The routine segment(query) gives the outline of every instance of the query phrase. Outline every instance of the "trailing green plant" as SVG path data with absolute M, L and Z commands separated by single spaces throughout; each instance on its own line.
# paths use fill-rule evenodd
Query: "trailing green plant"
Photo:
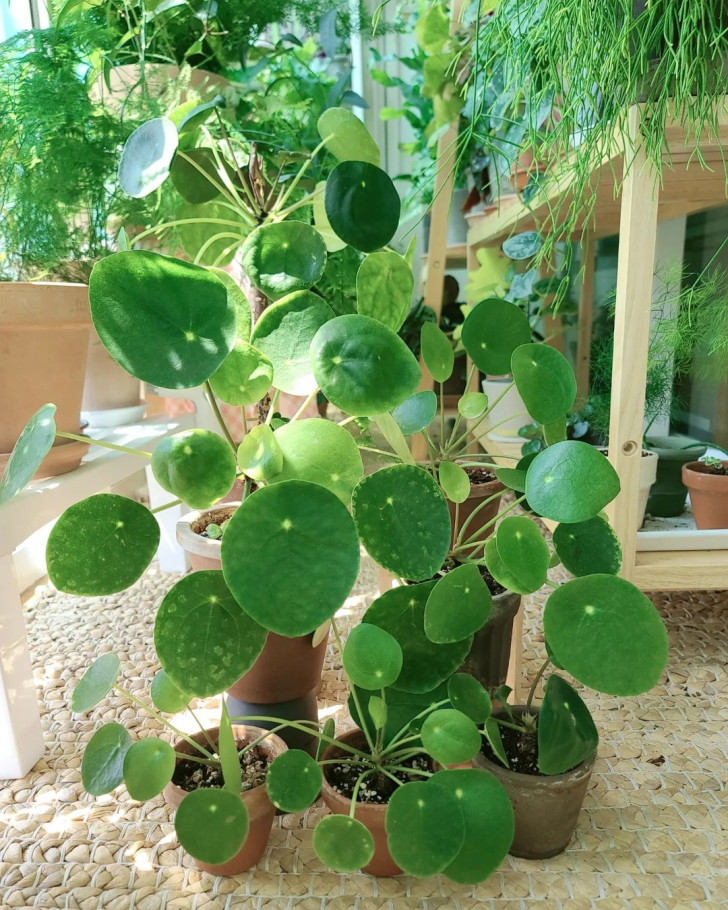
M 631 169 L 637 147 L 642 147 L 662 179 L 667 124 L 678 121 L 685 128 L 688 142 L 709 138 L 720 144 L 719 120 L 723 106 L 718 100 L 728 93 L 728 35 L 724 5 L 714 0 L 658 0 L 611 0 L 586 5 L 580 0 L 502 0 L 487 21 L 481 21 L 471 82 L 478 95 L 475 108 L 487 115 L 510 119 L 508 138 L 514 161 L 524 148 L 533 152 L 537 162 L 549 167 L 556 160 L 559 181 L 585 190 L 561 195 L 559 201 L 549 203 L 550 181 L 539 179 L 532 203 L 549 202 L 547 244 L 543 255 L 552 253 L 557 239 L 573 235 L 581 224 L 589 224 L 597 194 L 591 172 L 599 162 L 625 150 L 625 175 Z M 533 111 L 546 111 L 556 104 L 558 112 L 544 132 L 540 116 L 520 120 L 508 113 L 521 105 Z M 489 95 L 487 82 L 478 88 L 478 75 L 498 70 L 502 77 L 501 91 Z M 629 109 L 638 102 L 643 104 L 638 136 L 631 133 Z M 625 178 L 614 173 L 616 187 Z
M 204 509 L 223 498 L 238 477 L 244 480 L 242 499 L 221 539 L 221 571 L 199 571 L 178 581 L 164 598 L 155 621 L 155 650 L 178 707 L 228 688 L 254 664 L 269 631 L 294 639 L 331 625 L 349 681 L 352 710 L 361 728 L 363 748 L 339 744 L 361 787 L 384 775 L 396 785 L 385 812 L 388 843 L 394 862 L 413 876 L 443 873 L 458 882 L 478 882 L 493 872 L 509 849 L 513 820 L 507 796 L 493 776 L 477 768 L 436 769 L 473 760 L 486 738 L 497 746 L 490 695 L 476 680 L 458 672 L 494 606 L 481 569 L 512 591 L 526 595 L 547 584 L 554 588 L 543 614 L 550 659 L 583 684 L 618 697 L 643 692 L 659 682 L 667 657 L 666 633 L 651 601 L 619 577 L 618 543 L 600 514 L 620 488 L 610 462 L 585 443 L 565 440 L 566 419 L 577 393 L 572 369 L 557 350 L 532 341 L 532 326 L 523 310 L 502 298 L 485 298 L 465 318 L 461 341 L 475 368 L 489 374 L 511 373 L 532 418 L 547 429 L 548 448 L 507 468 L 492 466 L 489 457 L 466 452 L 471 430 L 498 404 L 477 391 L 461 396 L 455 425 L 446 433 L 443 388 L 455 365 L 452 342 L 438 326 L 426 322 L 421 329 L 421 357 L 439 392 L 418 389 L 423 378 L 418 361 L 397 334 L 408 314 L 413 282 L 411 265 L 388 247 L 399 222 L 399 200 L 391 179 L 377 165 L 379 151 L 359 120 L 336 108 L 318 121 L 322 142 L 337 160 L 323 191 L 289 202 L 306 168 L 265 207 L 251 174 L 212 154 L 198 167 L 225 200 L 226 210 L 252 222 L 240 255 L 254 294 L 247 295 L 223 272 L 140 249 L 118 252 L 96 264 L 89 287 L 93 323 L 108 352 L 134 377 L 168 388 L 205 387 L 221 433 L 199 429 L 171 435 L 151 455 L 151 467 L 160 485 L 189 506 Z M 123 590 L 140 578 L 156 553 L 160 530 L 149 508 L 121 496 L 100 493 L 75 503 L 59 518 L 48 541 L 49 577 L 60 590 L 79 595 L 105 595 Z M 153 798 L 171 778 L 174 754 L 162 744 L 140 746 L 116 723 L 103 726 L 86 746 L 82 775 L 91 793 L 109 792 L 125 780 L 132 795 Z M 247 822 L 243 807 L 220 814 L 220 790 L 186 797 L 176 819 L 178 838 L 196 856 L 216 864 L 234 855 L 245 838 Z M 121 160 L 122 185 L 142 194 L 154 192 L 184 155 L 185 122 L 152 120 L 129 139 Z M 567 694 L 551 722 L 542 714 L 543 770 L 582 760 L 595 743 L 575 690 L 552 680 Z M 374 843 L 357 818 L 356 797 L 348 821 L 325 816 L 314 829 L 314 849 L 326 865 L 349 872 L 370 861 Z M 55 439 L 54 406 L 48 403 L 28 422 L 0 482 L 0 504 L 25 487 Z M 322 778 L 316 760 L 294 750 L 272 761 L 266 785 L 274 804 L 299 812 L 316 799 Z M 361 548 L 403 583 L 379 596 L 343 642 L 336 618 L 358 575 Z M 327 268 L 327 238 L 348 245 L 363 257 L 356 276 L 356 312 L 340 314 L 314 289 Z M 516 496 L 494 519 L 473 532 L 477 510 L 460 526 L 457 508 L 470 494 L 469 466 L 490 467 Z M 146 712 L 151 707 L 118 687 L 119 661 L 107 655 L 87 671 L 74 695 L 73 710 L 89 710 L 113 685 Z M 260 421 L 235 446 L 217 404 L 218 399 L 240 407 L 258 403 Z M 239 778 L 224 712 L 218 746 L 199 758 L 221 764 L 226 785 L 237 798 Z M 345 415 L 337 422 L 302 416 L 319 391 Z M 298 412 L 285 424 L 275 417 L 279 392 L 305 397 Z M 333 730 L 260 716 L 245 721 L 289 724 L 331 742 Z M 558 523 L 552 554 L 529 510 Z M 372 451 L 392 464 L 365 475 L 361 454 Z M 576 577 L 560 586 L 547 575 L 557 558 Z M 313 226 L 287 216 L 320 199 Z M 416 464 L 407 441 L 421 434 L 429 456 Z M 151 131 L 156 157 L 140 150 L 139 139 Z M 369 426 L 384 436 L 386 449 L 373 446 Z M 211 109 L 188 112 L 193 119 L 213 114 Z

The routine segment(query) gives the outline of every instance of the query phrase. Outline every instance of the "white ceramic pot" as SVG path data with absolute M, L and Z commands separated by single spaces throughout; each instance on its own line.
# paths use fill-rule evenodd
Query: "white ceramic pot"
M 514 384 L 493 409 L 478 430 L 497 441 L 513 442 L 518 440 L 518 429 L 531 422 L 524 403 Z M 507 386 L 513 383 L 512 377 L 484 379 L 482 383 L 483 392 L 487 395 L 489 404 L 497 400 Z M 494 431 L 490 433 L 490 427 L 495 427 Z

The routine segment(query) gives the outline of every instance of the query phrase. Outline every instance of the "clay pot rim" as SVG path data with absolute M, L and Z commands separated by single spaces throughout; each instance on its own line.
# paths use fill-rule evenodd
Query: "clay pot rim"
M 275 733 L 253 725 L 241 724 L 232 724 L 233 733 L 247 744 L 265 733 L 267 737 L 258 744 L 271 762 L 279 755 L 289 750 L 287 744 Z M 186 740 L 179 738 L 173 742 L 172 746 L 175 751 L 189 754 L 193 754 L 193 748 Z M 182 798 L 195 790 L 185 790 L 171 780 L 166 786 L 172 791 L 182 794 Z M 241 800 L 265 789 L 264 783 L 245 791 L 241 791 Z M 217 737 L 219 733 L 219 726 L 207 728 L 205 731 L 213 742 L 217 742 Z M 190 738 L 202 744 L 206 742 L 205 736 L 201 731 L 196 733 L 190 733 Z M 175 769 L 181 760 L 176 756 Z
M 221 503 L 204 510 L 196 510 L 185 514 L 176 522 L 176 540 L 185 549 L 200 555 L 220 559 L 221 539 L 215 540 L 203 537 L 194 530 L 194 526 L 202 517 L 223 510 L 229 510 L 233 512 L 241 505 L 240 501 L 230 503 Z
M 1 281 L 0 287 L 9 288 L 29 287 L 36 288 L 76 288 L 88 290 L 88 285 L 81 282 L 43 281 Z
M 709 471 L 703 462 L 697 461 L 693 461 L 682 465 L 683 481 L 689 489 L 692 486 L 698 489 L 712 488 L 719 486 L 728 485 L 728 475 L 722 475 L 713 473 Z M 728 460 L 722 460 L 723 467 L 728 469 Z
M 486 770 L 495 769 L 501 774 L 506 775 L 515 781 L 529 781 L 534 783 L 551 782 L 555 784 L 563 782 L 571 782 L 588 777 L 591 773 L 597 757 L 597 750 L 588 758 L 570 770 L 557 775 L 533 775 L 515 771 L 499 763 L 492 762 L 481 750 L 474 760 L 478 765 L 482 764 L 486 766 Z M 510 706 L 512 712 L 521 715 L 527 712 L 536 714 L 540 714 L 540 708 L 531 706 L 528 710 L 525 705 Z M 506 716 L 505 712 L 497 711 L 493 713 L 493 717 Z

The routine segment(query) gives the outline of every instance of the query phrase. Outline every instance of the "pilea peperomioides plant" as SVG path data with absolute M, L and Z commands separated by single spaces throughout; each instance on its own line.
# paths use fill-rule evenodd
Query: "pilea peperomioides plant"
M 246 295 L 227 274 L 146 251 L 121 251 L 96 265 L 89 284 L 92 316 L 101 340 L 118 363 L 138 378 L 170 389 L 205 385 L 223 435 L 201 430 L 178 433 L 161 443 L 151 462 L 161 484 L 182 501 L 203 509 L 223 497 L 238 476 L 244 479 L 242 502 L 227 524 L 221 545 L 222 571 L 199 571 L 174 584 L 161 605 L 155 623 L 155 647 L 164 673 L 152 697 L 159 709 L 180 710 L 190 699 L 219 694 L 254 664 L 270 632 L 293 638 L 331 624 L 351 686 L 351 710 L 361 729 L 359 740 L 334 739 L 330 726 L 280 720 L 313 732 L 337 754 L 288 751 L 271 762 L 265 784 L 275 806 L 299 812 L 329 787 L 334 766 L 355 774 L 346 814 L 321 819 L 313 843 L 322 860 L 336 870 L 381 869 L 376 854 L 388 849 L 393 867 L 418 876 L 442 872 L 458 882 L 477 882 L 494 871 L 512 842 L 513 817 L 505 791 L 490 773 L 466 765 L 479 755 L 484 736 L 497 745 L 490 694 L 474 679 L 458 672 L 491 612 L 491 595 L 480 574 L 483 564 L 503 586 L 524 595 L 542 587 L 554 558 L 532 517 L 506 514 L 519 505 L 560 523 L 554 538 L 557 555 L 578 578 L 556 587 L 545 608 L 545 635 L 555 663 L 585 684 L 618 696 L 644 691 L 657 682 L 666 660 L 665 632 L 650 600 L 616 574 L 615 540 L 598 514 L 618 493 L 618 480 L 607 460 L 589 446 L 563 439 L 576 388 L 572 371 L 561 354 L 532 342 L 528 317 L 508 300 L 486 299 L 467 316 L 461 339 L 475 367 L 489 373 L 512 373 L 531 417 L 545 428 L 546 450 L 495 472 L 517 495 L 514 502 L 474 533 L 451 519 L 447 498 L 456 506 L 468 496 L 467 466 L 491 463 L 465 452 L 467 433 L 461 422 L 483 420 L 493 405 L 480 393 L 465 393 L 454 428 L 435 437 L 437 395 L 416 390 L 422 378 L 418 362 L 396 333 L 408 310 L 413 278 L 406 260 L 387 247 L 397 229 L 399 205 L 390 180 L 371 160 L 376 146 L 356 118 L 334 110 L 321 128 L 325 144 L 340 161 L 313 200 L 315 225 L 293 220 L 292 186 L 247 238 L 240 252 L 252 293 Z M 120 592 L 142 576 L 160 541 L 157 521 L 145 506 L 121 496 L 101 494 L 81 501 L 62 514 L 48 541 L 49 577 L 63 591 L 88 596 Z M 106 725 L 92 738 L 83 761 L 91 792 L 108 792 L 124 780 L 132 796 L 151 798 L 169 782 L 175 757 L 169 746 L 133 744 L 119 725 Z M 220 788 L 185 798 L 177 818 L 177 834 L 193 855 L 217 865 L 232 857 L 246 838 L 246 812 L 219 813 Z M 381 594 L 343 642 L 335 619 L 359 572 L 360 546 L 405 584 Z M 25 486 L 55 437 L 52 404 L 30 419 L 0 483 L 0 503 Z M 348 244 L 363 257 L 357 278 L 357 312 L 342 312 L 316 291 L 332 245 Z M 574 692 L 551 731 L 545 714 L 538 735 L 549 736 L 548 761 L 577 762 L 595 738 L 584 738 L 580 702 Z M 88 671 L 74 697 L 74 709 L 87 710 L 115 684 L 119 663 L 106 656 Z M 240 788 L 225 712 L 218 737 L 195 758 L 220 764 L 226 788 L 237 798 Z M 452 347 L 439 328 L 423 327 L 423 359 L 436 381 L 443 383 L 452 369 Z M 217 409 L 217 398 L 239 407 L 259 403 L 260 420 L 236 448 Z M 170 164 L 165 145 L 143 144 L 146 165 L 137 172 L 148 190 Z M 358 822 L 371 790 L 381 798 L 384 846 Z M 345 415 L 339 423 L 302 415 L 319 390 Z M 253 188 L 221 167 L 218 175 L 233 207 Z M 306 398 L 290 421 L 276 411 L 280 391 Z M 394 463 L 365 476 L 360 451 L 373 450 Z M 406 441 L 424 433 L 430 459 L 416 465 Z M 383 435 L 389 450 L 370 445 L 369 423 Z M 138 787 L 137 770 L 148 761 L 148 787 Z M 255 716 L 241 722 L 278 722 L 275 717 Z M 208 832 L 204 848 L 189 832 Z

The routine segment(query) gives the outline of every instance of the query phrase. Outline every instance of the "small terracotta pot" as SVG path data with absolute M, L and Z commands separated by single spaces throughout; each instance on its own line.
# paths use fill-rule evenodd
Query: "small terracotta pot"
M 521 602 L 521 596 L 511 591 L 506 591 L 493 597 L 491 615 L 486 623 L 474 636 L 470 652 L 460 670 L 474 677 L 487 689 L 498 688 L 506 682 L 510 659 L 513 623 Z
M 509 853 L 514 856 L 530 859 L 545 859 L 562 852 L 568 845 L 573 835 L 592 772 L 595 756 L 563 774 L 550 776 L 531 775 L 510 771 L 499 763 L 492 762 L 481 752 L 474 759 L 475 766 L 491 772 L 506 789 L 514 809 L 515 817 L 515 835 Z M 519 706 L 510 709 L 519 717 L 526 713 L 527 708 Z M 496 712 L 496 717 L 507 717 L 503 712 Z M 538 714 L 538 709 L 532 707 L 529 712 Z
M 702 462 L 695 461 L 684 465 L 682 469 L 682 478 L 688 489 L 697 528 L 701 530 L 721 529 L 728 528 L 728 475 L 719 475 L 710 472 L 706 465 Z M 724 468 L 728 468 L 728 461 L 722 461 Z
M 326 633 L 313 647 L 314 633 L 290 639 L 269 631 L 263 651 L 252 668 L 228 691 L 234 698 L 245 702 L 261 704 L 275 704 L 303 698 L 310 692 L 319 689 L 328 638 Z M 176 528 L 177 540 L 188 553 L 194 570 L 221 569 L 221 541 L 202 537 L 199 532 L 206 528 L 213 514 L 219 521 L 231 517 L 240 503 L 215 506 L 207 511 L 189 513 L 179 520 Z
M 368 828 L 374 840 L 375 848 L 374 855 L 370 863 L 363 867 L 363 871 L 376 876 L 389 877 L 402 872 L 392 858 L 388 848 L 385 821 L 387 805 L 376 805 L 358 802 L 354 817 Z M 327 765 L 322 765 L 323 777 L 321 795 L 328 808 L 335 814 L 349 815 L 351 807 L 351 800 L 337 792 L 329 783 L 326 778 Z M 343 743 L 360 749 L 366 746 L 363 733 L 357 728 L 338 737 Z M 329 743 L 323 751 L 322 760 L 328 760 L 349 757 L 350 753 Z
M 457 526 L 455 518 L 456 508 L 454 503 L 448 500 L 448 506 L 453 527 L 453 543 L 462 527 L 484 500 L 498 493 L 504 492 L 505 488 L 501 482 L 496 479 L 487 483 L 471 484 L 470 493 L 467 499 L 459 505 Z M 476 517 L 467 526 L 464 537 L 466 539 L 481 531 L 484 525 L 493 520 L 499 513 L 501 498 L 500 496 L 479 511 Z M 482 546 L 478 548 L 471 548 L 466 555 L 472 557 L 481 556 L 485 550 Z M 495 524 L 493 524 L 482 533 L 480 539 L 488 538 L 495 530 Z
M 195 863 L 200 870 L 216 875 L 231 875 L 242 873 L 258 863 L 266 848 L 276 811 L 270 800 L 265 786 L 262 785 L 240 794 L 249 814 L 249 832 L 244 844 L 236 855 L 223 864 L 209 864 L 195 859 Z M 258 745 L 271 761 L 288 749 L 286 745 L 276 734 L 270 734 Z M 171 782 L 163 790 L 164 800 L 175 810 L 189 792 Z M 238 741 L 249 742 L 266 733 L 263 729 L 252 726 L 233 725 L 233 731 Z M 183 739 L 174 742 L 175 751 L 190 754 L 194 753 L 193 747 Z M 217 742 L 219 727 L 208 729 L 207 733 L 212 741 Z M 201 733 L 191 734 L 192 739 L 204 745 L 206 741 L 205 736 Z

